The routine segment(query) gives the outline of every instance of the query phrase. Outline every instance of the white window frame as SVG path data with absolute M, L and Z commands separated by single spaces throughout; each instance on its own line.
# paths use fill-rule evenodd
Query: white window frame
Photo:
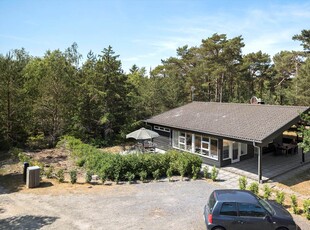
M 168 128 L 163 127 L 159 126 L 154 126 L 154 130 L 157 130 L 170 133 L 170 129 Z

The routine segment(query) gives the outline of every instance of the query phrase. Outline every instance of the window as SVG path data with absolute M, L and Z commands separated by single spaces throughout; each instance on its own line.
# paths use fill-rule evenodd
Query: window
M 213 139 L 207 136 L 196 135 L 192 133 L 173 130 L 172 145 L 175 148 L 183 150 L 194 153 L 217 160 L 218 160 L 218 141 L 217 139 Z
M 260 206 L 255 204 L 241 203 L 238 204 L 239 210 L 239 215 L 241 216 L 258 217 L 264 217 L 266 214 L 265 210 Z
M 235 203 L 223 203 L 220 211 L 220 215 L 231 216 L 237 216 L 237 212 L 236 205 Z
M 168 128 L 163 127 L 159 126 L 154 126 L 154 130 L 159 130 L 165 132 L 170 132 L 170 129 Z
M 224 139 L 223 142 L 223 160 L 228 159 L 229 159 L 230 156 L 229 155 L 230 141 Z
M 211 139 L 211 157 L 217 159 L 218 159 L 218 143 L 217 139 Z
M 246 155 L 247 153 L 247 144 L 241 143 L 240 142 L 241 148 L 241 155 Z

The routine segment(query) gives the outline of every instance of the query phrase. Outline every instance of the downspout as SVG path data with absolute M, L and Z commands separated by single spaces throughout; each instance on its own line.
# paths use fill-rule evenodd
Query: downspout
M 258 148 L 258 182 L 261 183 L 262 183 L 262 156 L 261 149 L 258 145 L 257 147 L 256 144 L 254 140 L 253 141 L 253 146 L 254 148 Z

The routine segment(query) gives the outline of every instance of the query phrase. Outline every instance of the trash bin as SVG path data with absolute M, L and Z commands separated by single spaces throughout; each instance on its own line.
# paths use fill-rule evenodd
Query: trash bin
M 27 168 L 29 167 L 29 163 L 28 162 L 24 162 L 23 176 L 23 180 L 25 184 L 26 182 Z
M 27 173 L 26 184 L 27 188 L 34 188 L 39 186 L 40 182 L 40 167 L 38 166 L 27 167 Z

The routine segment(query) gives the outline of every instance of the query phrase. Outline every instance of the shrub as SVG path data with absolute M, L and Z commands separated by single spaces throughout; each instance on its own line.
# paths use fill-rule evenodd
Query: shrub
M 9 152 L 10 152 L 10 156 L 11 155 L 13 159 L 19 159 L 20 162 L 24 162 L 26 161 L 21 161 L 19 157 L 19 154 L 22 154 L 22 150 L 18 148 L 12 147 L 14 148 L 11 148 Z
M 216 181 L 218 176 L 219 170 L 217 169 L 216 168 L 214 165 L 211 171 L 211 179 L 214 181 Z
M 239 189 L 244 190 L 246 190 L 247 182 L 247 178 L 244 176 L 240 177 L 239 178 Z
M 203 172 L 204 178 L 208 179 L 207 178 L 209 177 L 209 173 L 208 170 L 209 172 L 208 166 L 206 166 L 203 168 Z
M 26 153 L 19 152 L 18 154 L 18 158 L 21 163 L 26 162 L 30 163 L 31 159 L 30 157 L 25 154 Z
M 107 179 L 107 176 L 105 171 L 103 171 L 99 174 L 101 175 L 99 176 L 102 182 L 103 185 Z
M 86 161 L 85 158 L 80 158 L 76 160 L 76 165 L 79 167 L 83 167 Z
M 86 183 L 90 183 L 91 182 L 93 173 L 91 171 L 87 171 L 85 177 L 85 179 Z
M 270 198 L 272 191 L 270 187 L 266 184 L 265 184 L 263 188 L 264 192 L 263 198 L 266 200 L 268 200 Z
M 249 187 L 250 188 L 248 189 L 256 195 L 258 195 L 259 190 L 259 186 L 257 182 L 252 182 Z
M 168 178 L 170 182 L 171 180 L 171 178 L 173 174 L 172 172 L 172 168 L 169 168 L 166 173 L 166 174 Z
M 200 171 L 200 167 L 198 167 L 194 165 L 192 165 L 192 170 L 193 180 L 196 180 L 198 177 Z
M 77 171 L 76 170 L 72 170 L 71 172 L 70 170 L 70 181 L 73 185 L 74 184 L 77 182 Z
M 186 172 L 186 163 L 184 161 L 180 160 L 177 162 L 177 168 L 179 173 L 181 177 L 182 182 L 183 180 L 183 178 Z
M 285 193 L 283 192 L 277 191 L 276 194 L 276 202 L 282 205 L 285 199 Z
M 140 179 L 142 182 L 145 182 L 147 177 L 147 172 L 146 171 L 142 171 L 139 173 Z
M 135 176 L 135 174 L 130 172 L 127 172 L 125 175 L 126 179 L 128 180 L 129 184 L 134 180 Z
M 290 197 L 291 199 L 293 211 L 294 214 L 298 214 L 298 205 L 296 195 L 292 194 Z
M 152 173 L 152 175 L 155 181 L 156 180 L 157 181 L 159 179 L 160 175 L 160 170 L 158 169 L 156 170 Z
M 310 220 L 310 199 L 306 199 L 308 200 L 304 200 L 303 205 L 303 210 L 304 208 L 303 212 L 305 213 L 307 219 Z
M 54 168 L 55 167 L 51 166 L 46 170 L 45 169 L 45 174 L 48 179 L 54 178 L 53 177 Z
M 57 174 L 56 172 L 57 180 L 61 183 L 65 182 L 64 181 L 64 171 L 65 170 L 62 169 L 58 170 Z

